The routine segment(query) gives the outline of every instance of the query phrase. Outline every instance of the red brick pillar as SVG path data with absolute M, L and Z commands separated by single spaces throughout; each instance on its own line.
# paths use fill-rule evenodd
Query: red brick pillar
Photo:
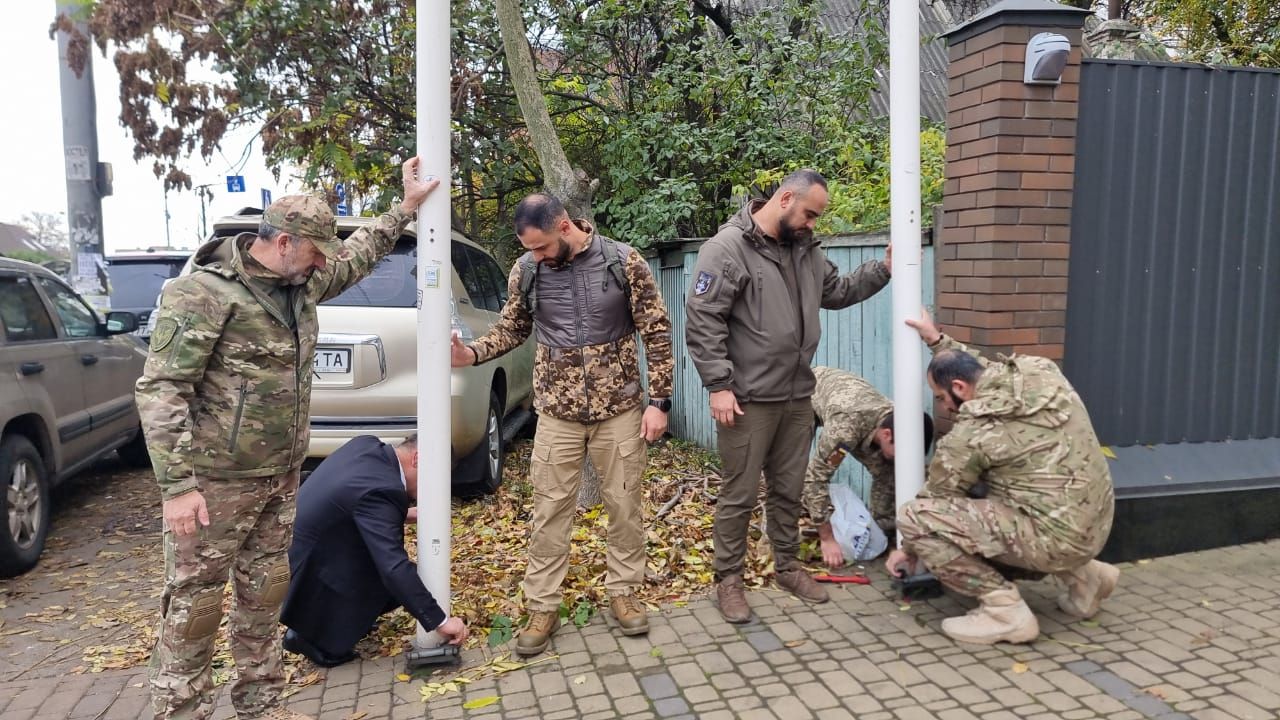
M 937 293 L 937 319 L 955 338 L 991 352 L 1039 354 L 1060 361 L 1063 355 L 1079 74 L 1081 29 L 1086 11 L 1043 0 L 1005 0 L 945 35 L 949 45 L 949 83 L 946 168 Z M 1073 46 L 1059 86 L 1023 84 L 1024 60 L 1028 40 L 1041 31 L 1064 35 Z

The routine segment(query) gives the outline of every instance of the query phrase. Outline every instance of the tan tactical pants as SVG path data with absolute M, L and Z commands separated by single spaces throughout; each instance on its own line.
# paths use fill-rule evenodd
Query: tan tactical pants
M 762 471 L 767 485 L 766 508 L 767 531 L 773 550 L 776 570 L 781 571 L 798 566 L 799 535 L 798 520 L 802 512 L 801 499 L 814 426 L 814 414 L 810 397 L 781 402 L 741 403 L 744 414 L 736 417 L 734 427 L 717 424 L 717 443 L 722 462 L 722 485 L 717 499 L 714 526 L 715 557 L 714 562 L 715 578 L 719 580 L 729 575 L 741 574 L 747 549 L 750 518 L 756 503 Z
M 292 535 L 298 474 L 294 472 L 270 477 L 203 480 L 199 487 L 209 511 L 210 526 L 199 528 L 196 537 L 179 542 L 167 529 L 164 534 L 165 580 L 157 639 L 149 670 L 154 718 L 208 718 L 214 710 L 214 688 L 211 666 L 215 638 L 222 615 L 224 588 L 230 575 L 235 593 L 228 623 L 229 646 L 239 674 L 232 688 L 232 703 L 239 718 L 256 718 L 276 703 L 285 683 L 278 630 L 280 606 L 286 596 L 290 574 L 287 553 Z
M 962 595 L 979 597 L 993 591 L 1013 587 L 1010 581 L 1017 579 L 1036 579 L 1048 573 L 1057 573 L 1077 568 L 1096 557 L 1102 546 L 1082 548 L 1057 538 L 1043 528 L 1030 516 L 997 500 L 961 498 L 918 498 L 907 503 L 899 510 L 898 527 L 902 535 L 903 549 L 919 557 L 944 586 Z M 1104 543 L 1108 533 L 1095 534 Z
M 539 417 L 530 471 L 535 495 L 528 563 L 523 585 L 528 610 L 544 612 L 557 610 L 562 602 L 561 586 L 569 567 L 569 545 L 580 485 L 583 460 L 588 453 L 601 481 L 601 491 L 608 518 L 606 590 L 610 596 L 630 593 L 643 582 L 646 561 L 644 537 L 641 479 L 647 460 L 647 444 L 640 433 L 642 409 L 636 408 L 599 423 L 583 424 L 543 415 Z

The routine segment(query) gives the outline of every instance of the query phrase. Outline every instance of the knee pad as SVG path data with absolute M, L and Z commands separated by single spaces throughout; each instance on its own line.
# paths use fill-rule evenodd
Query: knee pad
M 187 639 L 202 639 L 213 635 L 219 627 L 222 615 L 223 588 L 220 586 L 200 591 L 193 596 L 188 613 L 188 618 L 182 635 Z
M 287 594 L 291 578 L 291 571 L 287 562 L 280 562 L 270 568 L 267 573 L 266 583 L 262 597 L 262 603 L 269 607 L 277 607 L 282 604 Z

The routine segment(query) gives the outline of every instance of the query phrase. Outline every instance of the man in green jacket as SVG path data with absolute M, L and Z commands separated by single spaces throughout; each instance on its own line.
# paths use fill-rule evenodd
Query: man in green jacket
M 343 292 L 368 274 L 393 247 L 420 204 L 440 182 L 418 178 L 419 161 L 415 157 L 403 165 L 404 201 L 344 241 L 337 238 L 334 214 L 320 198 L 298 195 L 283 197 L 265 209 L 258 232 L 211 240 L 196 252 L 194 272 L 174 280 L 164 291 L 145 369 L 136 386 L 136 397 L 149 451 L 163 498 L 165 577 L 159 632 L 151 660 L 152 709 L 156 718 L 208 718 L 214 710 L 214 688 L 210 665 L 228 577 L 233 581 L 235 601 L 228 625 L 230 646 L 239 673 L 231 692 L 238 718 L 305 719 L 279 704 L 284 679 L 277 622 L 290 579 L 288 559 L 299 471 L 308 447 L 312 364 L 317 335 L 316 305 Z
M 870 261 L 842 276 L 820 247 L 812 229 L 829 204 L 825 178 L 813 170 L 800 170 L 788 176 L 769 200 L 750 202 L 701 247 L 686 300 L 686 349 L 710 395 L 710 411 L 716 422 L 723 478 L 714 521 L 715 569 L 719 609 L 728 622 L 748 622 L 751 616 L 744 592 L 743 569 L 749 524 L 763 469 L 768 483 L 767 528 L 773 548 L 777 583 L 808 602 L 827 602 L 829 594 L 800 567 L 798 523 L 806 464 L 814 427 L 813 395 L 816 380 L 810 366 L 820 338 L 819 308 L 842 309 L 871 297 L 889 282 L 891 257 Z
M 1063 611 L 1076 617 L 1089 618 L 1116 588 L 1119 569 L 1094 559 L 1104 546 L 1112 525 L 1115 498 L 1108 466 L 1082 400 L 1053 361 L 1041 357 L 1017 355 L 992 362 L 940 332 L 926 313 L 919 320 L 907 320 L 933 352 L 927 379 L 936 399 L 955 415 L 955 426 L 938 444 L 923 490 L 897 512 L 903 548 L 892 552 L 885 564 L 891 574 L 919 560 L 951 591 L 978 599 L 979 606 L 964 616 L 943 620 L 942 631 L 957 641 L 978 644 L 1029 642 L 1039 636 L 1038 622 L 1010 579 L 1035 579 L 1052 572 L 1067 588 L 1056 600 Z M 970 492 L 981 483 L 985 492 Z

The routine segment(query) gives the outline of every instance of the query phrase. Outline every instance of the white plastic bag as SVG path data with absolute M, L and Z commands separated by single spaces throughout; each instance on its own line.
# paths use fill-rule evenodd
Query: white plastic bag
M 834 537 L 847 561 L 867 561 L 878 557 L 887 548 L 887 539 L 883 531 L 873 520 L 870 513 L 858 495 L 847 485 L 839 483 L 832 483 L 829 488 L 831 502 L 834 510 L 830 520 Z

